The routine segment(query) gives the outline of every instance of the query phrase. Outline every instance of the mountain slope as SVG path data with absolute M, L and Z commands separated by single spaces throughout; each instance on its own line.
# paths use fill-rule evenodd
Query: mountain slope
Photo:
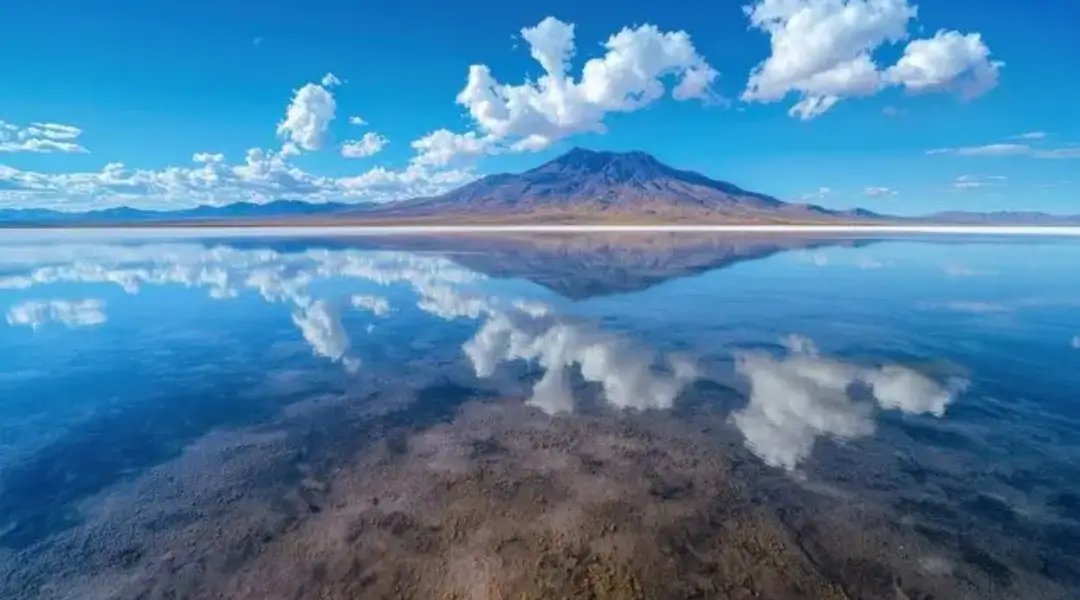
M 145 210 L 123 207 L 79 213 L 34 209 L 0 209 L 0 227 L 208 224 L 212 225 L 456 225 L 479 224 L 502 225 L 547 224 L 762 224 L 867 223 L 995 225 L 1080 225 L 1080 216 L 1060 216 L 1034 212 L 1010 212 L 988 213 L 944 212 L 922 217 L 895 217 L 861 209 L 831 210 L 812 204 L 789 203 L 693 172 L 675 169 L 642 152 L 600 152 L 577 148 L 536 168 L 517 174 L 490 175 L 440 196 L 380 204 L 311 203 L 293 200 L 278 200 L 263 204 L 245 202 L 172 211 Z
M 878 217 L 867 211 L 831 211 L 815 205 L 789 203 L 693 172 L 674 169 L 643 152 L 599 152 L 576 148 L 567 153 L 538 167 L 520 174 L 502 174 L 485 177 L 441 196 L 388 205 L 375 212 L 383 215 L 402 217 L 425 216 L 529 216 L 544 217 L 561 216 L 583 220 L 607 217 L 677 220 L 699 218 L 742 220 L 858 220 Z
M 31 225 L 141 223 L 189 221 L 224 221 L 242 219 L 284 219 L 320 215 L 330 215 L 348 210 L 352 212 L 357 210 L 355 206 L 341 203 L 313 203 L 291 200 L 278 200 L 262 204 L 240 202 L 218 206 L 201 205 L 191 209 L 175 210 L 148 210 L 120 207 L 84 212 L 68 212 L 43 209 L 0 209 L 0 222 L 13 225 L 27 224 Z

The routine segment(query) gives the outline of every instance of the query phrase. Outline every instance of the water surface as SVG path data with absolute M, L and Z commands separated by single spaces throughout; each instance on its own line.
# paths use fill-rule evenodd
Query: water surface
M 683 598 L 687 597 L 1074 598 L 1080 591 L 1080 370 L 1080 242 L 1053 238 L 971 237 L 844 237 L 682 232 L 365 237 L 107 238 L 100 235 L 16 236 L 0 246 L 0 439 L 0 596 L 15 598 L 381 598 Z

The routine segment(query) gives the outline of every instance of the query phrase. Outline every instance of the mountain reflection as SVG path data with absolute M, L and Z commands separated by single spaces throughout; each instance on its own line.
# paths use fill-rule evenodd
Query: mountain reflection
M 687 277 L 792 250 L 808 250 L 833 246 L 855 247 L 874 243 L 869 239 L 847 239 L 793 235 L 666 233 L 523 234 L 513 235 L 459 235 L 451 238 L 432 236 L 400 236 L 358 241 L 377 248 L 421 252 L 443 252 L 457 263 L 490 277 L 527 279 L 572 300 L 641 291 L 675 278 Z

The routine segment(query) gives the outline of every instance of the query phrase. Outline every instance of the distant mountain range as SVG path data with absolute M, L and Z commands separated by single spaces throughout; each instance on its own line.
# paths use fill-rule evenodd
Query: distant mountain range
M 944 212 L 917 218 L 893 217 L 862 209 L 832 210 L 813 204 L 790 203 L 693 172 L 675 169 L 642 152 L 600 152 L 577 148 L 553 160 L 521 174 L 500 174 L 487 176 L 440 196 L 376 205 L 364 205 L 280 200 L 264 204 L 238 203 L 173 211 L 150 211 L 124 207 L 80 213 L 32 209 L 0 209 L 0 225 L 31 226 L 131 224 L 278 224 L 303 225 L 363 224 L 572 223 L 869 223 L 873 222 L 1020 225 L 1080 225 L 1080 216 L 1065 217 L 1033 212 L 970 213 Z

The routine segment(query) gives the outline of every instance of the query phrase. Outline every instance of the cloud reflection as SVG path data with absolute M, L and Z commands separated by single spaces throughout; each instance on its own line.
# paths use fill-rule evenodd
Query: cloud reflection
M 586 382 L 599 384 L 603 400 L 616 407 L 642 410 L 670 408 L 681 390 L 698 376 L 696 366 L 685 358 L 671 355 L 657 357 L 651 349 L 624 336 L 606 332 L 589 323 L 579 322 L 557 315 L 549 306 L 533 300 L 519 299 L 504 303 L 497 299 L 465 293 L 450 286 L 426 290 L 427 296 L 420 301 L 419 308 L 447 319 L 466 318 L 484 320 L 475 336 L 464 344 L 463 349 L 479 378 L 492 377 L 500 364 L 518 360 L 539 365 L 545 371 L 533 388 L 527 403 L 549 414 L 572 412 L 576 406 L 571 379 L 575 372 Z
M 873 404 L 856 400 L 853 396 L 854 388 L 862 386 L 880 409 L 943 416 L 947 407 L 965 384 L 956 380 L 944 386 L 911 369 L 895 365 L 867 368 L 819 356 L 814 341 L 798 336 L 789 336 L 783 342 L 791 354 L 778 358 L 767 353 L 741 352 L 736 354 L 736 372 L 750 383 L 749 405 L 732 415 L 732 420 L 744 435 L 748 448 L 770 465 L 793 470 L 809 456 L 818 438 L 823 437 L 843 441 L 871 435 L 875 430 Z
M 206 247 L 195 244 L 150 244 L 138 246 L 96 244 L 48 245 L 44 246 L 0 246 L 0 265 L 6 266 L 9 274 L 0 277 L 0 289 L 25 289 L 63 283 L 114 284 L 129 294 L 138 294 L 143 287 L 174 285 L 203 290 L 213 299 L 237 298 L 242 292 L 254 292 L 268 302 L 292 306 L 292 321 L 314 353 L 355 372 L 361 362 L 348 353 L 352 343 L 342 321 L 342 312 L 347 306 L 383 318 L 392 311 L 388 300 L 378 295 L 360 294 L 315 298 L 312 291 L 316 283 L 339 279 L 359 280 L 368 285 L 388 286 L 399 283 L 409 284 L 423 299 L 424 307 L 439 307 L 446 287 L 479 281 L 484 278 L 441 257 L 397 252 L 316 249 L 286 254 L 269 249 L 240 249 L 222 246 Z M 74 326 L 105 321 L 100 306 L 89 304 L 38 303 L 13 308 L 8 317 L 9 323 L 36 327 L 50 319 Z
M 29 301 L 13 306 L 6 315 L 7 322 L 13 326 L 25 326 L 36 330 L 48 323 L 53 322 L 62 324 L 70 328 L 79 328 L 102 324 L 106 322 L 107 318 L 104 310 L 105 304 L 102 300 L 94 299 L 84 300 L 37 300 Z

